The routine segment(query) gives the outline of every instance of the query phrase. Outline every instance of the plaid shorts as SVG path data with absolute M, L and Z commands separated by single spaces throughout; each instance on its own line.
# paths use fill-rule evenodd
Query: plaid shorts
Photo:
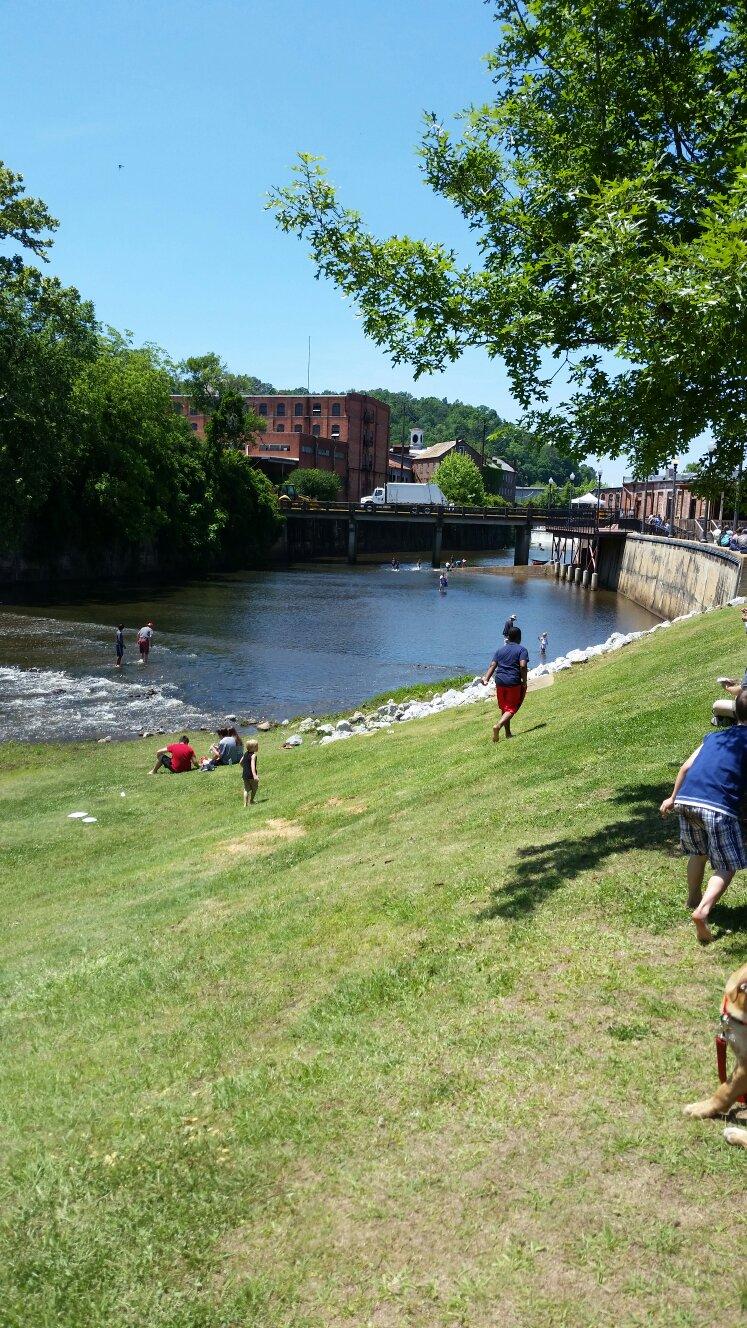
M 681 846 L 685 854 L 708 856 L 715 871 L 736 871 L 747 867 L 747 859 L 739 821 L 736 817 L 717 811 L 675 802 L 675 809 L 679 812 Z

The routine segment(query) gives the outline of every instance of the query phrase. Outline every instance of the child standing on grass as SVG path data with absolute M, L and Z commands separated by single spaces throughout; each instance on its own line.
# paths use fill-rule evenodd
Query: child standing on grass
M 661 815 L 668 815 L 673 809 L 679 812 L 682 850 L 689 856 L 687 871 L 688 903 L 699 943 L 707 944 L 715 938 L 706 923 L 711 909 L 728 887 L 736 871 L 747 867 L 747 858 L 740 825 L 740 813 L 743 796 L 747 791 L 747 688 L 741 688 L 735 700 L 736 724 L 708 735 L 682 766 L 677 776 L 672 794 L 661 805 Z M 702 886 L 707 857 L 714 869 L 703 895 Z
M 242 768 L 243 784 L 243 798 L 245 807 L 254 802 L 258 788 L 258 775 L 257 764 L 259 743 L 255 740 L 248 740 L 245 750 L 240 762 Z

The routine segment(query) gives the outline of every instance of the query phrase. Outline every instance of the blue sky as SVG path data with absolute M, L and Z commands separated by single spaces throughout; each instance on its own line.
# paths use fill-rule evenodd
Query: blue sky
M 284 0 L 242 3 L 147 0 L 7 0 L 3 8 L 3 72 L 0 89 L 4 158 L 60 220 L 50 267 L 94 301 L 101 320 L 165 347 L 176 358 L 215 349 L 235 370 L 245 370 L 281 386 L 305 382 L 308 335 L 312 340 L 311 387 L 385 386 L 493 406 L 508 419 L 518 417 L 501 365 L 474 351 L 444 374 L 418 380 L 364 338 L 353 311 L 329 284 L 317 282 L 302 244 L 278 232 L 263 205 L 267 189 L 286 180 L 297 150 L 323 154 L 346 202 L 359 208 L 375 230 L 416 233 L 466 249 L 470 238 L 453 210 L 423 185 L 414 151 L 424 109 L 446 117 L 467 104 L 490 97 L 490 83 L 481 58 L 497 39 L 491 8 L 475 0 Z M 606 463 L 605 478 L 619 479 L 621 463 Z

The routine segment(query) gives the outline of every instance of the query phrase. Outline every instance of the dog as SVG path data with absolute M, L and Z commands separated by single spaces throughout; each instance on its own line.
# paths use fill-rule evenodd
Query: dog
M 728 1081 L 722 1084 L 710 1098 L 684 1106 L 684 1114 L 692 1118 L 703 1119 L 727 1114 L 731 1108 L 743 1095 L 747 1095 L 747 963 L 729 977 L 726 984 L 721 1016 L 721 1032 L 735 1055 L 736 1063 L 732 1074 Z M 747 1149 L 747 1129 L 731 1126 L 725 1129 L 724 1136 L 729 1143 Z

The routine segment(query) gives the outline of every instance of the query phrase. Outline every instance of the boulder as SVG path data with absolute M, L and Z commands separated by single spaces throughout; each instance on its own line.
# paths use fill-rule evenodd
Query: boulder
M 268 732 L 272 728 L 272 724 L 268 720 L 264 720 L 259 722 L 256 726 L 257 730 L 263 732 Z
M 283 748 L 292 748 L 302 745 L 303 739 L 297 735 L 292 735 L 285 739 L 283 743 Z
M 299 725 L 299 733 L 304 734 L 310 732 L 316 728 L 316 721 L 311 717 L 306 717 Z
M 99 739 L 98 742 L 99 744 L 108 743 L 112 741 L 111 736 L 106 736 Z
M 316 727 L 316 732 L 322 737 L 331 736 L 335 731 L 332 725 L 326 724 L 318 724 Z
M 352 730 L 352 726 L 349 720 L 343 719 L 338 721 L 335 727 L 339 733 L 350 733 Z
M 351 724 L 362 724 L 366 722 L 366 717 L 363 712 L 357 711 L 351 717 Z

